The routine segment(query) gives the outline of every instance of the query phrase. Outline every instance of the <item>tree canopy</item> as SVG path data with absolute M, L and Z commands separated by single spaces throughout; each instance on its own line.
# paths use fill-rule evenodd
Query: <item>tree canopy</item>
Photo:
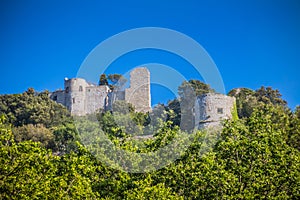
M 246 88 L 233 90 L 228 94 L 236 97 L 240 119 L 224 121 L 223 129 L 200 130 L 190 133 L 180 130 L 177 117 L 185 113 L 179 110 L 182 99 L 169 100 L 168 105 L 160 105 L 151 113 L 137 113 L 132 106 L 122 101 L 115 104 L 114 111 L 102 111 L 93 115 L 78 117 L 76 124 L 66 109 L 60 105 L 50 100 L 48 92 L 37 93 L 32 88 L 22 94 L 0 96 L 0 199 L 300 199 L 300 106 L 293 111 L 287 107 L 278 90 L 263 87 L 255 91 Z M 123 164 L 124 170 L 131 166 L 141 165 L 147 168 L 149 163 L 142 163 L 141 157 L 148 152 L 155 152 L 175 140 L 180 145 L 188 138 L 192 140 L 190 144 L 178 159 L 162 168 L 144 173 L 130 173 L 110 166 L 103 160 Z M 138 153 L 134 159 L 126 163 L 122 156 L 115 154 L 104 147 L 112 144 L 117 148 L 125 151 Z M 196 93 L 209 92 L 209 88 L 200 84 Z M 153 133 L 153 137 L 138 137 L 142 131 Z M 102 145 L 104 154 L 97 154 L 100 150 L 98 144 Z M 90 139 L 91 145 L 86 145 L 85 136 Z M 167 157 L 171 152 L 165 152 L 161 158 Z M 197 81 L 191 83 L 198 85 Z M 158 162 L 159 158 L 151 164 Z
M 123 89 L 124 85 L 127 81 L 127 80 L 123 75 L 119 74 L 109 74 L 108 76 L 105 74 L 101 74 L 99 80 L 99 84 L 97 85 L 105 85 L 109 86 L 111 90 L 115 90 L 116 89 L 118 90 Z
M 249 117 L 255 108 L 258 108 L 266 104 L 271 104 L 276 106 L 287 107 L 287 102 L 281 98 L 282 96 L 278 90 L 271 87 L 266 87 L 262 86 L 262 87 L 256 90 L 255 91 L 247 88 L 239 88 L 231 90 L 227 95 L 236 97 L 236 102 L 237 106 L 238 114 L 240 118 Z

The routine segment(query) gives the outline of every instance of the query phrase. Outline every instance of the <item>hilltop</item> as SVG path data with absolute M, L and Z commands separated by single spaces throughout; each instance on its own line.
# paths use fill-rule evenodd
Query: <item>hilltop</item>
M 133 199 L 137 198 L 178 199 L 244 198 L 299 198 L 299 160 L 300 110 L 298 106 L 293 113 L 287 106 L 287 102 L 281 99 L 279 91 L 263 87 L 255 91 L 244 88 L 234 89 L 227 95 L 235 97 L 238 117 L 223 121 L 223 129 L 216 131 L 196 131 L 192 134 L 188 134 L 180 128 L 182 112 L 180 106 L 181 99 L 170 100 L 167 105 L 160 105 L 164 112 L 159 109 L 153 109 L 150 113 L 135 112 L 133 106 L 124 102 L 114 104 L 115 112 L 100 110 L 94 115 L 74 116 L 63 106 L 50 99 L 48 91 L 36 93 L 32 88 L 21 94 L 0 96 L 0 111 L 1 115 L 0 126 L 0 171 L 1 199 L 43 198 Z M 191 143 L 176 160 L 161 168 L 157 166 L 165 154 L 160 155 L 154 160 L 148 163 L 143 160 L 143 155 L 152 152 L 156 152 L 175 141 L 180 146 L 191 138 Z M 214 92 L 207 85 L 195 80 L 182 83 L 178 93 L 184 92 L 184 88 L 190 85 L 199 96 Z M 118 149 L 136 153 L 132 161 L 120 154 L 115 154 L 107 149 L 107 144 L 112 144 Z M 151 131 L 155 136 L 142 139 L 134 139 L 135 133 L 139 134 L 142 131 Z M 145 173 L 127 173 L 137 166 L 144 166 Z M 106 139 L 99 133 L 99 126 L 104 134 Z M 166 158 L 174 152 L 165 152 Z M 150 121 L 153 115 L 160 117 Z M 133 122 L 137 126 L 125 126 Z M 88 144 L 83 139 L 91 138 Z

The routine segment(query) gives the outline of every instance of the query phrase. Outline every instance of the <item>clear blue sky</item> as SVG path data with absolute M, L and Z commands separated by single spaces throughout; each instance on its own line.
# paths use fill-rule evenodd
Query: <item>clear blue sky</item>
M 181 1 L 176 0 L 102 1 L 30 1 L 0 0 L 0 64 L 1 68 L 0 89 L 0 94 L 13 93 L 21 93 L 31 86 L 40 92 L 46 89 L 51 91 L 63 87 L 63 77 L 75 77 L 81 64 L 90 51 L 102 41 L 115 34 L 129 29 L 141 27 L 162 27 L 172 29 L 183 33 L 193 38 L 205 48 L 216 64 L 222 76 L 227 92 L 236 87 L 245 87 L 256 89 L 263 85 L 279 89 L 292 108 L 300 104 L 300 1 L 257 0 L 245 1 L 240 0 L 218 1 L 201 1 L 197 0 Z M 130 56 L 122 62 L 118 61 L 119 68 L 115 68 L 116 73 L 124 73 L 123 66 L 137 64 L 151 61 L 172 64 L 172 56 L 164 55 L 158 55 L 158 52 L 145 52 Z M 160 102 L 160 97 L 156 94 L 153 101 Z M 190 78 L 194 78 L 191 74 Z

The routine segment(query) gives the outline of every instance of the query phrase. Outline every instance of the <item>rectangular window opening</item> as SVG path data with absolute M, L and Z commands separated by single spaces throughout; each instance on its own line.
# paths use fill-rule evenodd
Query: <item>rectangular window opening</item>
M 223 108 L 217 108 L 217 113 L 219 114 L 223 114 Z

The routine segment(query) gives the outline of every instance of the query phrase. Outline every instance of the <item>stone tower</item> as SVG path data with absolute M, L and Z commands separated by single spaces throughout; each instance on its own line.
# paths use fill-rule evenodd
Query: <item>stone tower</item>
M 150 84 L 150 73 L 147 68 L 143 67 L 139 67 L 131 71 L 130 76 L 130 87 L 125 90 L 125 101 L 132 104 L 135 108 L 137 112 L 147 112 L 151 110 L 151 105 Z
M 68 110 L 70 110 L 72 114 L 80 116 L 86 114 L 85 111 L 86 96 L 85 91 L 88 84 L 87 83 L 84 79 L 78 78 L 69 79 L 65 78 L 64 86 L 65 90 L 65 106 L 66 106 Z
M 235 102 L 235 98 L 221 94 L 207 93 L 209 94 L 205 94 L 198 96 L 196 101 L 195 108 L 195 124 L 196 128 L 200 129 L 210 127 L 215 127 L 221 125 L 221 122 L 226 119 L 232 119 L 232 112 L 234 111 L 235 107 L 234 108 Z

